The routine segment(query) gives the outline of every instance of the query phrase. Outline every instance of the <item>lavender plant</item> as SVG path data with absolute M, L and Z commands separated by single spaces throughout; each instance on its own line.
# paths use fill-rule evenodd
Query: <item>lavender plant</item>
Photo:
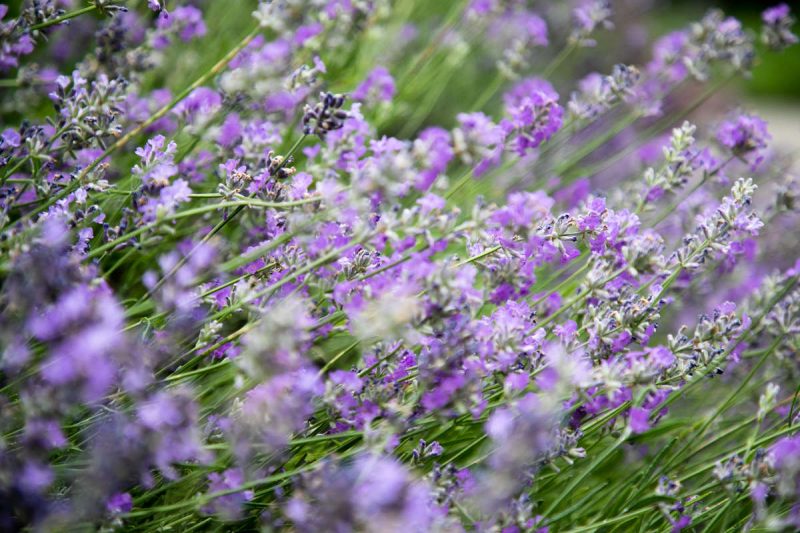
M 762 54 L 779 53 L 798 41 L 787 5 L 767 9 L 758 30 L 716 11 L 654 40 L 638 58 L 608 30 L 629 28 L 648 3 L 583 0 L 532 4 L 519 0 L 279 0 L 212 2 L 29 0 L 13 7 L 0 4 L 0 130 L 0 530 L 7 531 L 560 531 L 779 531 L 800 529 L 800 261 L 796 241 L 800 203 L 792 156 L 772 147 L 768 123 L 719 88 L 732 79 L 749 76 Z

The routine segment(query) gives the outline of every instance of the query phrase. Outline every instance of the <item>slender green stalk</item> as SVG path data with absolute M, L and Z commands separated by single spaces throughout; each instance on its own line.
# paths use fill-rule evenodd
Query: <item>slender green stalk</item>
M 64 14 L 60 16 L 44 22 L 30 26 L 30 31 L 40 30 L 66 21 L 84 14 L 92 12 L 97 9 L 96 5 L 93 2 L 92 4 Z
M 131 240 L 146 232 L 157 228 L 166 222 L 170 222 L 231 207 L 244 209 L 246 207 L 259 208 L 289 208 L 318 201 L 318 197 L 288 202 L 265 202 L 257 200 L 246 200 L 228 201 L 194 208 L 167 215 L 157 221 L 146 224 L 98 247 L 93 249 L 87 254 L 87 258 L 94 258 L 106 251 Z
M 548 506 L 545 516 L 552 513 L 556 509 L 558 509 L 561 503 L 570 496 L 577 487 L 598 467 L 624 443 L 630 435 L 630 429 L 626 429 L 615 442 L 608 446 L 599 454 L 593 459 L 591 463 L 574 476 L 568 484 L 559 494 L 553 503 Z

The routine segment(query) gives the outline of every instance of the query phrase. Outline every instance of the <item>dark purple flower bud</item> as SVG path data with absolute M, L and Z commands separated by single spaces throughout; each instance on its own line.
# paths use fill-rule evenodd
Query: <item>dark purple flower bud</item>
M 349 117 L 349 113 L 341 108 L 345 101 L 345 95 L 329 93 L 320 93 L 320 101 L 313 106 L 306 105 L 304 109 L 304 115 L 302 120 L 303 126 L 303 130 L 306 135 L 314 134 L 323 139 L 329 132 L 341 129 L 344 125 L 345 120 Z

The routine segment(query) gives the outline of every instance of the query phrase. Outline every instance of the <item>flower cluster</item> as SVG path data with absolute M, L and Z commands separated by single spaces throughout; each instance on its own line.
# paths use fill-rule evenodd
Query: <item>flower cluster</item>
M 31 0 L 14 9 L 0 5 L 0 70 L 7 73 L 0 105 L 0 324 L 0 531 L 232 529 L 282 531 L 516 531 L 800 528 L 799 437 L 800 264 L 792 235 L 800 219 L 800 194 L 789 155 L 772 145 L 766 121 L 724 93 L 713 107 L 703 105 L 719 79 L 749 72 L 756 59 L 753 33 L 720 10 L 656 40 L 650 53 L 634 21 L 638 2 L 579 0 L 561 3 L 490 0 L 445 3 L 373 0 L 261 0 L 256 8 L 206 0 L 140 2 Z M 771 51 L 796 43 L 788 6 L 765 10 L 761 38 Z

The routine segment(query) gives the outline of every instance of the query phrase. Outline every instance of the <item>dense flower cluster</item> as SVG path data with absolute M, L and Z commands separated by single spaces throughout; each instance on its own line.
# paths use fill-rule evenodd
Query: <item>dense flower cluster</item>
M 721 96 L 727 114 L 698 113 L 717 78 L 749 73 L 756 57 L 755 33 L 718 11 L 656 40 L 643 61 L 603 31 L 632 23 L 605 0 L 532 3 L 520 1 L 261 0 L 255 10 L 227 2 L 150 0 L 126 7 L 115 1 L 28 0 L 13 10 L 0 5 L 1 97 L 0 178 L 0 530 L 182 530 L 211 528 L 276 531 L 553 531 L 571 529 L 800 528 L 800 364 L 800 264 L 795 243 L 785 238 L 800 222 L 800 190 L 788 156 L 773 147 L 767 121 Z M 790 8 L 781 4 L 762 13 L 761 40 L 774 51 L 796 44 Z

